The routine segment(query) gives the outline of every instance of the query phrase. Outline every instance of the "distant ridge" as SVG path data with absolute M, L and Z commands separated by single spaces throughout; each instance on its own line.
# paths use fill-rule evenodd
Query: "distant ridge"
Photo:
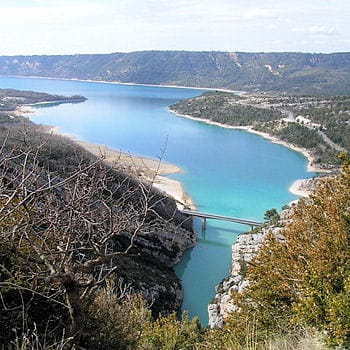
M 309 53 L 254 53 L 232 52 L 154 51 L 140 51 L 127 53 L 62 55 L 22 56 L 0 56 L 0 75 L 35 76 L 48 77 L 130 83 L 219 88 L 257 92 L 267 91 L 284 92 L 289 94 L 328 95 L 336 94 L 345 95 L 350 94 L 350 53 L 315 54 Z

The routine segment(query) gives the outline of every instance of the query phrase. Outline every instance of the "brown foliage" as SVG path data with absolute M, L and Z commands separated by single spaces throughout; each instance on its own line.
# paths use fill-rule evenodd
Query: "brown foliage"
M 314 193 L 307 199 L 303 200 L 294 210 L 291 220 L 282 231 L 283 239 L 271 234 L 248 270 L 249 286 L 243 294 L 234 296 L 240 311 L 235 312 L 228 320 L 228 327 L 242 329 L 242 320 L 255 318 L 261 338 L 269 334 L 289 331 L 307 325 L 324 332 L 330 345 L 350 346 L 350 259 L 350 166 L 345 162 L 342 172 L 336 176 L 321 181 Z

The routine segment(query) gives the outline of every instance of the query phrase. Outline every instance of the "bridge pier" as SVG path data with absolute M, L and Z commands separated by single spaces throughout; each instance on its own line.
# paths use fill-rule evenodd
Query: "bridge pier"
M 206 217 L 203 217 L 202 224 L 202 230 L 206 230 Z

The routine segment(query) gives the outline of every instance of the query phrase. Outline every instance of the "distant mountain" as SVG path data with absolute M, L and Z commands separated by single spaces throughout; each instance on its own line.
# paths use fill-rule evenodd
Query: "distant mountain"
M 285 92 L 291 94 L 307 94 L 311 95 L 336 94 L 350 94 L 350 53 L 317 54 L 305 53 L 253 53 L 231 52 L 199 52 L 177 51 L 142 51 L 127 53 L 67 55 L 57 56 L 0 56 L 0 75 L 36 76 L 66 78 L 101 80 L 128 83 L 137 83 L 167 85 L 181 85 L 199 87 L 221 88 L 250 91 L 268 91 Z

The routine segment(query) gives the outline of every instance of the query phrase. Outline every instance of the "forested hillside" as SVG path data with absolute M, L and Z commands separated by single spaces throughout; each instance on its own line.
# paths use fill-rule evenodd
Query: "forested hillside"
M 328 94 L 350 94 L 350 53 L 319 54 L 303 53 L 258 53 L 222 52 L 150 51 L 127 53 L 97 54 L 51 56 L 0 56 L 0 75 L 37 76 L 76 79 L 89 79 L 129 83 L 160 84 L 221 88 L 249 91 L 275 91 L 293 94 L 323 95 Z

